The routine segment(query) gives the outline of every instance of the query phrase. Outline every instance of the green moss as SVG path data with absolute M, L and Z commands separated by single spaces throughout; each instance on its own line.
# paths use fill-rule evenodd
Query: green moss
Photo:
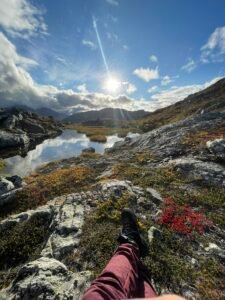
M 101 134 L 97 135 L 94 135 L 90 136 L 90 140 L 94 142 L 104 143 L 107 142 L 107 137 L 104 135 L 99 135 Z
M 129 180 L 133 182 L 133 184 L 138 185 L 144 188 L 151 187 L 158 189 L 159 191 L 163 191 L 169 189 L 178 185 L 182 183 L 181 179 L 177 175 L 172 168 L 165 167 L 157 168 L 150 168 L 147 166 L 143 166 L 143 161 L 138 163 L 140 164 L 134 163 L 120 163 L 115 165 L 113 169 L 113 174 L 110 178 L 117 178 Z M 152 156 L 148 156 L 148 158 L 150 157 Z
M 85 152 L 80 155 L 81 158 L 93 159 L 97 159 L 102 157 L 102 155 L 98 153 L 94 153 L 88 152 L 85 153 Z
M 225 266 L 219 262 L 212 258 L 208 259 L 200 259 L 200 266 L 199 271 L 197 275 L 197 289 L 201 296 L 201 299 L 213 300 L 216 299 L 223 299 L 225 294 L 224 293 L 224 286 L 225 270 Z
M 8 284 L 15 276 L 17 271 L 17 267 L 29 261 L 36 259 L 39 255 L 42 249 L 43 245 L 48 233 L 48 228 L 51 220 L 41 216 L 36 216 L 38 217 L 33 217 L 27 221 L 20 223 L 5 230 L 1 231 L 0 250 L 0 289 Z
M 132 126 L 124 127 L 123 126 L 119 127 L 102 127 L 86 126 L 79 124 L 71 124 L 69 125 L 65 125 L 65 128 L 72 129 L 76 130 L 77 132 L 86 134 L 90 139 L 90 140 L 100 142 L 106 142 L 107 140 L 107 136 L 111 135 L 118 134 L 119 137 L 124 137 L 130 132 L 140 132 L 137 128 Z
M 213 209 L 218 209 L 225 208 L 225 191 L 223 188 L 217 189 L 219 188 L 211 187 L 206 188 L 202 187 L 201 190 L 193 194 L 195 201 L 195 202 L 197 205 L 201 205 L 209 210 L 209 211 Z
M 2 159 L 0 157 L 0 173 L 2 170 L 3 172 L 6 165 L 6 162 Z

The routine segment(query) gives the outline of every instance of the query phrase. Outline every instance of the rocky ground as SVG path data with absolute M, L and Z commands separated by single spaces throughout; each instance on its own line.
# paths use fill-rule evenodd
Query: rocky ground
M 124 142 L 119 142 L 104 155 L 86 151 L 81 156 L 50 163 L 25 179 L 26 185 L 20 183 L 20 187 L 12 186 L 12 178 L 2 179 L 3 185 L 19 190 L 14 193 L 9 202 L 3 203 L 0 213 L 0 230 L 2 238 L 0 244 L 0 299 L 79 299 L 85 289 L 104 266 L 116 247 L 116 240 L 120 227 L 120 212 L 123 207 L 129 206 L 137 213 L 141 230 L 149 242 L 149 255 L 143 259 L 149 270 L 153 284 L 159 293 L 172 292 L 178 293 L 189 299 L 225 299 L 224 279 L 225 273 L 225 223 L 224 219 L 225 205 L 225 113 L 206 113 L 154 130 L 132 139 L 126 138 Z
M 61 124 L 53 120 L 53 118 L 45 118 L 38 115 L 34 113 L 15 108 L 11 108 L 9 109 L 0 109 L 0 157 L 5 158 L 14 155 L 20 154 L 21 155 L 26 155 L 26 153 L 40 143 L 45 139 L 50 137 L 54 137 L 58 135 L 62 132 L 60 128 Z

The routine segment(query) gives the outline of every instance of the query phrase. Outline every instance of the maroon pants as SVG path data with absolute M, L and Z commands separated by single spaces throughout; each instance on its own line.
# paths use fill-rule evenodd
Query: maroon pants
M 123 244 L 118 247 L 113 256 L 99 277 L 92 283 L 90 287 L 86 292 L 82 299 L 83 300 L 116 300 L 134 298 L 148 298 L 155 297 L 156 295 L 152 287 L 144 278 L 141 271 L 143 266 L 139 258 L 139 252 L 138 248 L 131 244 Z

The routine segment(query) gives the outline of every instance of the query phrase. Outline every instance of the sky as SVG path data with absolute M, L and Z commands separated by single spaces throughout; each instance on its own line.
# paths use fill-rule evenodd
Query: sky
M 0 106 L 6 106 L 18 104 L 30 106 L 33 108 L 46 107 L 67 113 L 112 107 L 124 108 L 130 110 L 144 109 L 151 111 L 167 106 L 183 99 L 190 94 L 201 90 L 225 76 L 225 0 L 85 0 L 1 0 L 0 9 Z

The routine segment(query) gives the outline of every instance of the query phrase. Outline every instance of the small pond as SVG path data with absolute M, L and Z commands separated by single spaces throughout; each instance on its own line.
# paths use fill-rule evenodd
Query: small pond
M 107 142 L 105 143 L 92 142 L 85 134 L 81 134 L 73 130 L 65 130 L 61 135 L 57 137 L 52 139 L 48 139 L 44 141 L 40 144 L 36 146 L 34 150 L 29 151 L 26 157 L 22 157 L 18 155 L 5 159 L 6 165 L 4 172 L 4 174 L 15 175 L 15 174 L 23 177 L 27 175 L 43 164 L 47 163 L 54 160 L 58 160 L 72 157 L 77 156 L 81 153 L 84 148 L 91 147 L 95 148 L 96 152 L 102 154 L 104 153 L 104 149 L 113 146 L 115 142 L 123 140 L 123 138 L 121 138 L 116 135 L 108 136 L 107 138 Z M 134 136 L 137 134 L 131 134 L 131 133 L 127 136 Z

